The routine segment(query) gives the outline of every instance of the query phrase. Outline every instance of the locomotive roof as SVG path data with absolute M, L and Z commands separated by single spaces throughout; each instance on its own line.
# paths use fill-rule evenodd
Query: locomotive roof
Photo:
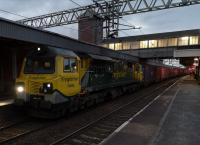
M 50 56 L 48 57 L 53 56 L 51 57 L 58 55 L 72 57 L 78 57 L 78 55 L 72 51 L 58 48 L 52 47 L 39 47 L 37 48 L 36 48 L 27 55 L 30 56 Z
M 59 55 L 67 57 L 78 57 L 76 58 L 85 57 L 89 57 L 93 59 L 99 60 L 110 61 L 116 62 L 116 59 L 114 58 L 109 57 L 105 56 L 91 54 L 77 53 L 76 53 L 72 51 L 60 48 L 52 47 L 43 47 L 39 48 L 35 48 L 31 53 L 30 52 L 28 56 L 54 56 Z

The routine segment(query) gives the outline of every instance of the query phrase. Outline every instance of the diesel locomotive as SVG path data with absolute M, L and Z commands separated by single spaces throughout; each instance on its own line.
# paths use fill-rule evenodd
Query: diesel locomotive
M 128 92 L 132 92 L 140 87 L 171 78 L 187 74 L 187 70 L 182 68 L 172 67 L 167 66 L 150 62 L 142 63 L 108 57 L 91 54 L 78 53 L 63 49 L 49 47 L 47 48 L 38 48 L 27 55 L 23 63 L 19 77 L 16 81 L 16 94 L 15 105 L 22 107 L 26 107 L 30 114 L 33 116 L 45 118 L 57 118 L 66 114 L 67 113 L 76 111 L 104 101 L 105 100 L 114 98 Z
M 47 48 L 38 48 L 30 53 L 24 60 L 19 78 L 16 81 L 16 94 L 15 105 L 27 107 L 31 115 L 39 117 L 46 117 L 51 118 L 59 117 L 66 114 L 68 112 L 73 112 L 81 108 L 87 107 L 97 103 L 101 102 L 110 97 L 116 97 L 127 91 L 130 91 L 138 87 L 138 83 L 142 83 L 143 77 L 142 65 L 137 62 L 131 62 L 123 60 L 120 60 L 108 57 L 90 54 L 81 54 L 58 48 L 49 47 Z

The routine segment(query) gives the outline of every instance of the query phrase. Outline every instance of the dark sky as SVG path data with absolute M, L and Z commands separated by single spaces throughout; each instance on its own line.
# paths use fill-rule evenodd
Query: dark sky
M 133 15 L 123 17 L 126 21 L 122 20 L 121 23 L 125 23 L 127 21 L 132 24 L 136 26 L 142 26 L 141 32 L 140 30 L 136 30 L 124 31 L 120 33 L 120 36 L 137 35 L 153 33 L 171 31 L 191 29 L 200 29 L 200 21 L 199 17 L 200 11 L 200 5 L 193 5 L 193 6 L 178 8 L 159 11 Z M 68 0 L 6 0 L 0 0 L 0 9 L 5 10 L 25 16 L 30 17 L 57 11 L 62 10 L 73 8 L 78 6 Z M 48 29 L 55 32 L 56 32 L 76 38 L 78 33 L 77 30 L 77 24 L 73 25 L 68 25 L 63 27 L 59 27 Z M 8 19 L 15 20 L 24 19 L 20 17 L 6 13 L 0 11 L 0 16 Z M 92 0 L 73 0 L 76 2 L 83 6 L 84 5 L 92 4 Z

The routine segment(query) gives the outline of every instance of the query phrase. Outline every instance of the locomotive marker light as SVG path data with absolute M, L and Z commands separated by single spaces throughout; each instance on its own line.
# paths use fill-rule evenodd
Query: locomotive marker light
M 47 87 L 50 88 L 51 88 L 51 84 L 47 84 Z
M 51 83 L 44 83 L 43 86 L 43 92 L 46 93 L 52 93 L 53 89 L 53 84 Z

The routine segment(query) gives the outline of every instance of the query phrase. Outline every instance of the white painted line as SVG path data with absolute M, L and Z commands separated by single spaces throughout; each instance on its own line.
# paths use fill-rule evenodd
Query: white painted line
M 176 84 L 178 84 L 176 83 L 180 80 L 177 80 L 177 81 L 167 88 L 159 95 L 153 100 L 149 103 L 147 105 L 134 115 L 134 116 L 124 123 L 119 127 L 111 134 L 104 140 L 98 145 L 104 145 L 102 144 L 109 140 L 116 134 L 122 130 L 124 128 L 134 119 L 144 111 L 156 101 L 164 94 Z
M 152 140 L 150 141 L 149 145 L 155 145 L 159 136 L 161 129 L 162 128 L 167 117 L 171 109 L 175 99 L 176 98 L 178 93 L 179 93 L 180 89 L 180 87 L 179 87 L 173 97 L 166 111 L 159 124 L 159 128 L 158 128 L 156 133 Z
M 126 126 L 129 122 L 130 121 L 127 121 L 124 123 L 113 132 L 118 132 Z

